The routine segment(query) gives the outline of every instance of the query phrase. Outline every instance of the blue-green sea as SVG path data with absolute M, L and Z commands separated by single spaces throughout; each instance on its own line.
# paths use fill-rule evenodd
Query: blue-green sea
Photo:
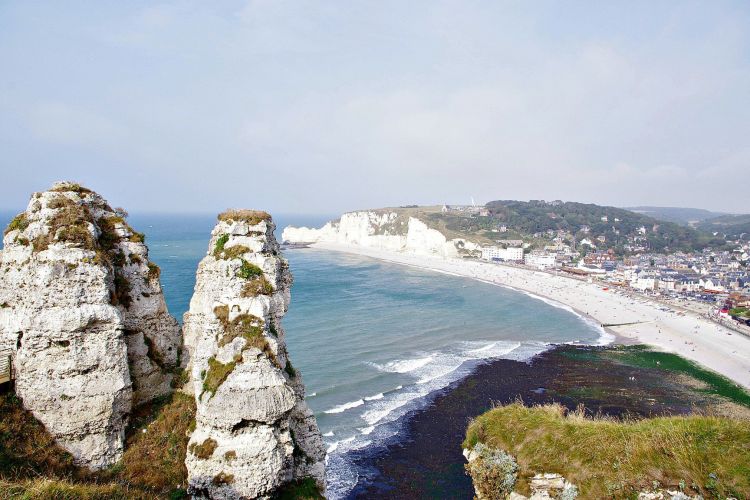
M 291 307 L 283 321 L 291 358 L 305 380 L 308 402 L 316 415 L 328 449 L 329 494 L 334 498 L 345 497 L 360 475 L 348 456 L 379 447 L 395 439 L 405 439 L 400 434 L 405 414 L 426 404 L 435 393 L 470 372 L 477 364 L 497 357 L 524 360 L 546 349 L 549 344 L 566 342 L 597 343 L 603 332 L 565 308 L 522 293 L 460 277 L 407 267 L 349 254 L 312 249 L 285 250 L 294 278 Z M 206 254 L 208 238 L 216 217 L 208 215 L 132 215 L 129 220 L 133 227 L 145 233 L 151 259 L 162 267 L 162 282 L 169 309 L 180 321 L 190 302 L 198 261 Z M 287 224 L 320 226 L 328 217 L 281 216 L 276 219 L 280 230 Z M 0 221 L 4 228 L 12 214 L 3 213 Z

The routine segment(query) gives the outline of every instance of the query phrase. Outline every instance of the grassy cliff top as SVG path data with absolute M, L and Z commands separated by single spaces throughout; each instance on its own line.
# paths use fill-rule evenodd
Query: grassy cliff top
M 528 493 L 528 481 L 535 473 L 552 472 L 561 474 L 579 488 L 582 498 L 620 498 L 634 496 L 637 492 L 657 487 L 682 488 L 687 493 L 699 493 L 708 498 L 726 497 L 749 498 L 750 492 L 750 421 L 697 415 L 624 421 L 610 418 L 587 418 L 582 411 L 570 412 L 558 404 L 527 407 L 520 402 L 493 409 L 477 418 L 470 424 L 463 446 L 470 449 L 478 442 L 504 450 L 516 457 L 519 467 L 519 482 L 515 490 Z

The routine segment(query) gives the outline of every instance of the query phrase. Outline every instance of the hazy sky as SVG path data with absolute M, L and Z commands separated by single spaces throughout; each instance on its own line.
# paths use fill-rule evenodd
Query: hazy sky
M 559 199 L 617 205 L 649 204 L 750 212 L 750 2 L 629 1 L 351 1 L 264 0 L 241 2 L 0 2 L 0 208 L 22 208 L 32 191 L 44 189 L 57 179 L 78 180 L 131 211 L 214 211 L 229 207 L 254 207 L 273 211 L 327 213 L 387 205 L 483 202 L 495 199 Z

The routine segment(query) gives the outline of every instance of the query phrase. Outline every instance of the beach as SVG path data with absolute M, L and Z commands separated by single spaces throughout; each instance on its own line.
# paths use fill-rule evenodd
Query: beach
M 394 263 L 461 276 L 521 291 L 558 306 L 565 307 L 589 320 L 605 326 L 612 338 L 604 340 L 622 343 L 642 343 L 682 356 L 729 378 L 745 388 L 750 388 L 750 338 L 710 321 L 693 312 L 678 311 L 644 298 L 635 298 L 608 289 L 603 285 L 533 270 L 480 261 L 403 253 L 372 248 L 326 242 L 311 244 L 315 248 L 356 254 Z

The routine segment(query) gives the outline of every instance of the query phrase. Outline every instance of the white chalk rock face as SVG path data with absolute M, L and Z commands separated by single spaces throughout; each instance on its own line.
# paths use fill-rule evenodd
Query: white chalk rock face
M 321 491 L 325 491 L 324 474 L 325 448 L 314 417 L 304 401 L 304 390 L 300 375 L 292 367 L 286 351 L 285 334 L 280 322 L 289 305 L 292 279 L 286 260 L 281 257 L 273 232 L 275 227 L 269 215 L 264 212 L 242 210 L 225 212 L 212 232 L 207 255 L 199 264 L 194 294 L 184 320 L 185 345 L 192 385 L 197 405 L 196 428 L 190 439 L 186 461 L 191 495 L 198 498 L 226 499 L 243 498 L 268 498 L 286 486 L 301 480 L 315 481 Z
M 445 235 L 438 230 L 430 227 L 423 221 L 418 218 L 389 210 L 379 210 L 375 211 L 360 211 L 343 214 L 339 220 L 329 222 L 319 229 L 289 226 L 284 229 L 281 239 L 286 243 L 331 243 L 345 245 L 352 245 L 390 251 L 411 253 L 419 255 L 432 255 L 442 257 L 457 257 L 464 251 L 478 250 L 480 246 L 463 239 L 447 239 Z
M 115 463 L 122 455 L 126 420 L 134 402 L 168 392 L 171 375 L 160 370 L 150 359 L 157 357 L 167 370 L 175 365 L 181 338 L 176 322 L 167 314 L 158 279 L 143 280 L 148 268 L 147 252 L 142 240 L 99 195 L 72 183 L 57 183 L 50 191 L 34 194 L 25 212 L 18 215 L 5 231 L 3 248 L 0 258 L 0 349 L 11 349 L 16 376 L 16 391 L 23 403 L 80 465 L 98 469 Z M 143 340 L 149 337 L 151 349 Z

